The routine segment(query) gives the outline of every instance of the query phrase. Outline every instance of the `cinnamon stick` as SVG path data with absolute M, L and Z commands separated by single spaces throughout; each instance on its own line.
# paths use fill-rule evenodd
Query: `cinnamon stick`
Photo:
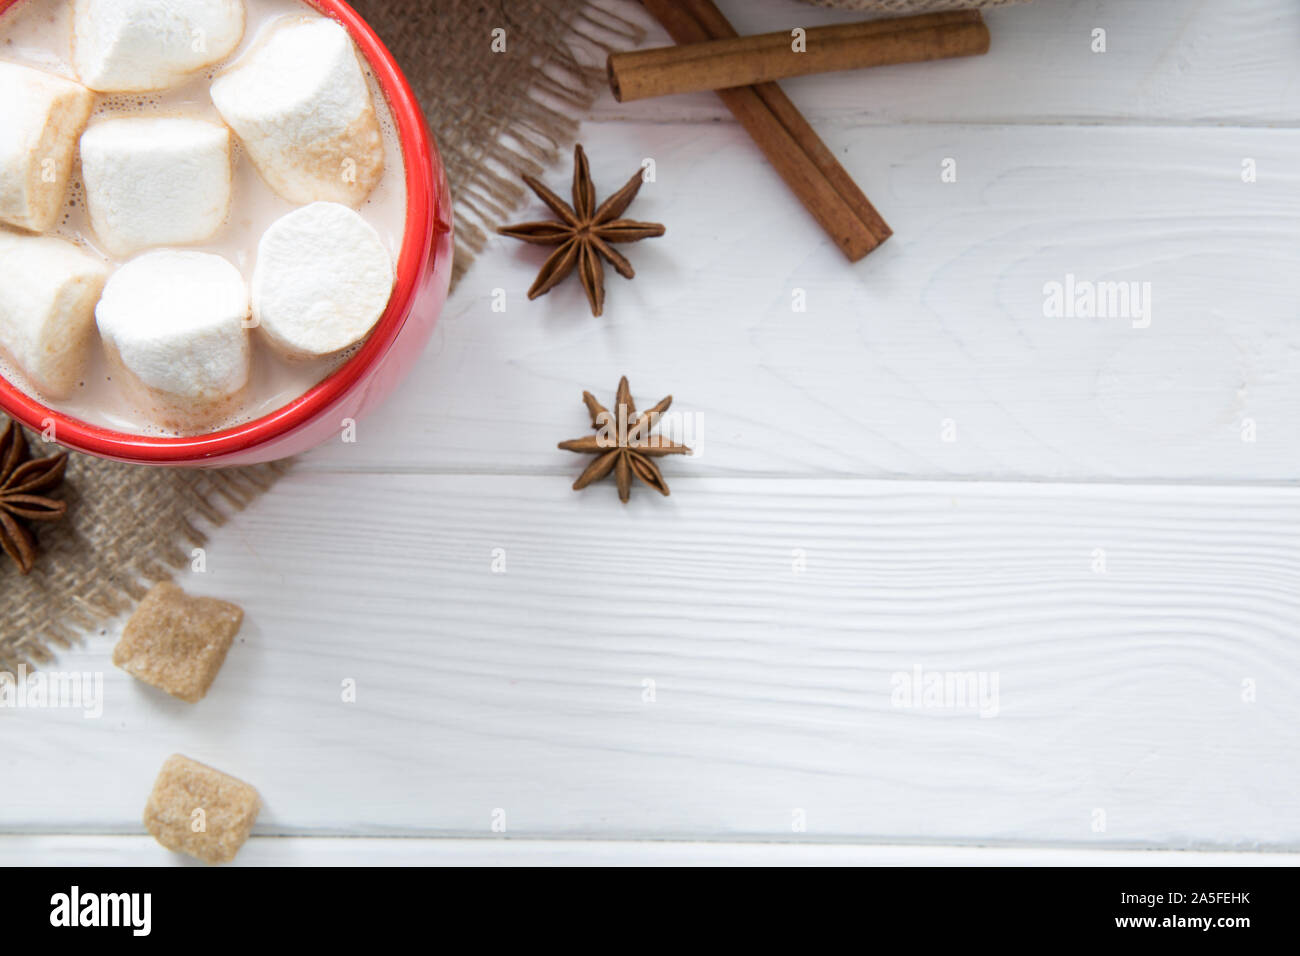
M 978 10 L 963 10 L 806 29 L 802 49 L 796 50 L 791 33 L 781 32 L 742 37 L 729 37 L 681 46 L 613 53 L 606 62 L 613 96 L 620 102 L 658 96 L 750 85 L 809 74 L 983 54 L 989 49 L 989 33 Z
M 857 261 L 872 251 L 893 232 L 777 84 L 770 82 L 715 91 L 783 179 L 850 261 Z M 710 0 L 643 0 L 644 5 L 679 45 L 737 37 L 736 32 Z

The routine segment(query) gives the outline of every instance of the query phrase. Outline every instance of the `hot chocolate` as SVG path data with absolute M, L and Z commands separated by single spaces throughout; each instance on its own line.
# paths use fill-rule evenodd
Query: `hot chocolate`
M 352 206 L 392 264 L 396 264 L 405 225 L 406 199 L 403 157 L 390 111 L 377 82 L 359 55 L 360 78 L 349 79 L 350 41 L 342 48 L 334 25 L 301 0 L 181 0 L 166 7 L 196 22 L 186 56 L 157 54 L 130 11 L 148 8 L 148 0 L 114 0 L 111 18 L 94 8 L 106 0 L 23 0 L 0 16 L 0 60 L 94 89 L 88 152 L 84 133 L 79 136 L 60 212 L 46 230 L 12 217 L 0 229 L 14 243 L 37 234 L 67 241 L 112 274 L 134 259 L 163 250 L 220 256 L 253 288 L 255 273 L 295 259 L 282 251 L 283 237 L 294 232 L 278 221 L 318 200 Z M 362 285 L 341 283 L 340 302 L 288 301 L 278 311 L 294 317 L 296 334 L 308 343 L 344 344 L 341 350 L 321 357 L 319 348 L 284 349 L 282 331 L 257 329 L 256 308 L 250 309 L 247 380 L 225 400 L 194 408 L 205 415 L 164 414 L 123 368 L 120 346 L 129 317 L 112 310 L 91 324 L 84 368 L 61 396 L 42 389 L 0 327 L 0 375 L 46 405 L 89 423 L 135 434 L 209 433 L 269 413 L 297 398 L 347 360 L 369 329 L 377 311 L 373 276 L 386 274 L 379 262 Z M 340 210 L 317 219 L 343 224 L 334 247 L 319 250 L 320 258 L 348 261 L 347 251 L 361 233 Z M 152 313 L 135 333 L 143 350 L 166 348 L 165 317 Z M 129 196 L 140 184 L 131 171 L 148 168 L 145 196 L 165 197 L 169 208 L 144 208 Z M 335 329 L 359 329 L 354 338 L 314 334 L 301 324 L 314 315 L 327 316 Z M 192 192 L 166 189 L 177 168 L 193 169 Z M 338 315 L 365 286 L 365 316 Z M 221 151 L 227 147 L 213 126 L 229 131 L 229 184 L 224 181 Z M 269 232 L 277 258 L 259 263 L 259 245 Z M 315 61 L 296 62 L 277 79 L 277 60 L 306 54 Z M 245 23 L 240 39 L 231 46 L 238 11 Z M 197 339 L 176 346 L 187 357 L 202 343 Z M 338 184 L 322 181 L 323 168 L 338 169 Z M 178 165 L 167 170 L 163 151 L 176 151 Z M 92 42 L 83 35 L 83 22 L 101 31 Z M 263 103 L 239 93 L 264 88 Z M 175 287 L 158 300 L 175 308 Z M 77 295 L 98 297 L 94 282 Z M 4 325 L 4 293 L 0 288 L 0 326 Z M 177 316 L 181 330 L 192 316 Z M 151 55 L 167 62 L 144 62 Z

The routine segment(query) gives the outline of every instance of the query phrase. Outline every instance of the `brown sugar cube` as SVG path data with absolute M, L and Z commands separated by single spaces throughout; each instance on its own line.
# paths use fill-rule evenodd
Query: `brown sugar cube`
M 174 754 L 166 760 L 156 780 L 143 814 L 144 825 L 160 844 L 173 851 L 184 853 L 210 864 L 231 862 L 248 837 L 258 814 L 260 802 L 257 792 L 253 787 L 233 777 L 179 754 Z
M 236 605 L 212 598 L 188 596 L 174 583 L 160 583 L 148 593 L 128 622 L 113 653 L 113 663 L 135 677 L 157 687 L 182 700 L 193 703 L 204 697 L 222 665 L 243 618 L 243 610 Z

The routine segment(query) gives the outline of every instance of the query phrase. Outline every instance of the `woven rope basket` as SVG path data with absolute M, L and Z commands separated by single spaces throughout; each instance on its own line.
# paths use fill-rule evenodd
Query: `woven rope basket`
M 947 10 L 994 7 L 1027 2 L 1029 0 L 802 0 L 805 2 L 824 7 L 899 15 L 915 14 Z

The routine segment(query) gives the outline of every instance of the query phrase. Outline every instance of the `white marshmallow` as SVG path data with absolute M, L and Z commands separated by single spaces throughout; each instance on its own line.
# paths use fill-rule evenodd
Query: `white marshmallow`
M 93 326 L 94 307 L 108 275 L 108 266 L 71 243 L 60 239 L 16 234 L 0 228 L 0 348 L 44 397 L 64 398 L 73 390 L 84 368 Z
M 111 276 L 94 314 L 112 368 L 124 372 L 128 392 L 142 405 L 141 410 L 164 426 L 183 431 L 198 430 L 233 412 L 248 380 L 251 349 L 247 323 L 249 300 L 246 284 L 237 269 L 221 256 L 191 251 L 157 250 L 134 258 Z
M 94 94 L 77 83 L 32 68 L 0 61 L 0 221 L 38 233 L 54 227 L 62 207 L 74 157 L 75 145 L 93 109 Z
M 358 206 L 382 176 L 384 164 L 383 140 L 369 90 L 350 37 L 342 26 L 326 18 L 289 16 L 275 21 L 244 56 L 212 83 L 211 96 L 219 112 L 240 139 L 254 165 L 270 187 L 289 201 L 301 204 L 323 200 Z
M 195 119 L 129 117 L 93 123 L 81 137 L 82 173 L 92 227 L 104 247 L 115 256 L 125 256 L 150 246 L 195 243 L 210 238 L 222 224 L 229 210 L 232 178 L 229 129 L 219 124 Z
M 189 79 L 192 74 L 227 57 L 239 43 L 244 33 L 245 15 L 243 0 L 75 0 L 73 64 L 78 76 L 87 87 L 100 92 L 143 91 L 164 89 Z
M 252 281 L 252 306 L 254 321 L 272 347 L 289 359 L 307 359 L 332 355 L 362 340 L 384 312 L 392 291 L 395 276 L 391 258 L 376 230 L 354 211 L 340 204 L 319 202 L 295 210 L 271 224 L 261 238 Z

